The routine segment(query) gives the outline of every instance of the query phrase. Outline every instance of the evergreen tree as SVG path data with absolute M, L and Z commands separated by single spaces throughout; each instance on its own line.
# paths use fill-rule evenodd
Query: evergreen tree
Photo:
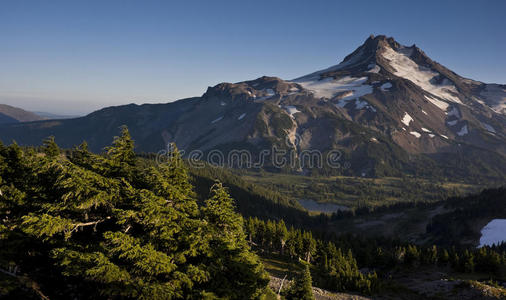
M 60 149 L 56 143 L 55 140 L 54 136 L 51 136 L 49 137 L 43 141 L 43 150 L 45 154 L 49 157 L 55 157 L 59 155 L 60 155 Z
M 243 220 L 241 216 L 234 211 L 234 206 L 233 201 L 221 183 L 215 183 L 211 189 L 211 193 L 210 198 L 205 201 L 205 207 L 203 210 L 204 219 L 208 222 L 208 235 L 210 236 L 208 253 L 208 270 L 211 280 L 204 284 L 204 289 L 214 291 L 217 296 L 232 299 L 247 299 L 257 297 L 264 293 L 268 278 L 257 256 L 250 251 L 243 228 Z M 234 281 L 229 279 L 234 277 Z
M 290 286 L 285 293 L 286 300 L 315 300 L 314 295 L 312 289 L 312 280 L 310 272 L 309 265 L 306 263 L 304 271 L 300 275 L 295 278 Z
M 205 208 L 199 209 L 188 175 L 177 154 L 173 158 L 177 164 L 146 167 L 139 163 L 133 151 L 133 142 L 125 127 L 120 135 L 104 156 L 89 153 L 85 144 L 72 151 L 69 158 L 47 149 L 56 149 L 50 140 L 42 150 L 48 151 L 44 157 L 32 151 L 23 151 L 16 145 L 0 148 L 0 268 L 7 264 L 26 273 L 53 295 L 70 295 L 74 298 L 173 299 L 192 298 L 216 298 L 243 299 L 258 297 L 266 291 L 268 279 L 257 257 L 250 251 L 245 239 L 242 218 L 235 212 L 232 200 L 221 185 L 215 186 Z

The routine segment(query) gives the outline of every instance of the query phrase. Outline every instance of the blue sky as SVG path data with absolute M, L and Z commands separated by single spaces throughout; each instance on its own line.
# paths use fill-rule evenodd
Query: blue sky
M 506 83 L 506 1 L 360 1 L 248 1 L 11 1 L 1 0 L 0 5 L 0 102 L 35 111 L 74 114 L 83 114 L 102 107 L 130 103 L 167 102 L 186 97 L 202 95 L 208 87 L 221 82 L 235 82 L 252 79 L 265 75 L 291 79 L 337 63 L 361 44 L 371 34 L 385 34 L 406 45 L 415 43 L 431 57 L 461 75 L 485 82 Z

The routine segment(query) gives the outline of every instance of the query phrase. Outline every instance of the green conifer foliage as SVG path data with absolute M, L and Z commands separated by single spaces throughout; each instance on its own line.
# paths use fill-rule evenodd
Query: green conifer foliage
M 314 295 L 312 289 L 312 280 L 309 267 L 307 263 L 304 270 L 300 275 L 295 278 L 290 286 L 285 293 L 286 300 L 315 300 Z
M 177 149 L 166 164 L 149 167 L 141 166 L 133 152 L 134 144 L 126 128 L 122 128 L 121 136 L 115 139 L 105 156 L 90 153 L 85 143 L 71 152 L 68 157 L 61 155 L 53 139 L 49 139 L 43 149 L 45 155 L 23 150 L 14 144 L 8 147 L 0 146 L 0 268 L 13 264 L 35 281 L 54 298 L 68 297 L 77 298 L 170 299 L 212 298 L 241 299 L 256 298 L 266 291 L 267 277 L 257 256 L 251 252 L 245 238 L 242 217 L 234 211 L 233 201 L 220 183 L 216 185 L 204 208 L 199 208 L 189 177 Z
M 208 271 L 212 279 L 204 285 L 205 289 L 216 291 L 216 295 L 220 297 L 234 299 L 244 299 L 255 298 L 264 293 L 268 278 L 257 256 L 250 251 L 243 228 L 244 226 L 242 217 L 234 211 L 234 205 L 233 201 L 221 183 L 217 182 L 212 186 L 210 198 L 205 201 L 205 207 L 203 211 L 204 218 L 207 222 L 208 226 L 209 245 L 208 260 Z M 234 277 L 234 281 L 229 279 Z
M 43 150 L 46 155 L 50 157 L 55 157 L 59 155 L 60 155 L 60 149 L 56 143 L 55 140 L 54 136 L 50 136 L 45 140 L 43 142 L 43 146 L 44 144 Z

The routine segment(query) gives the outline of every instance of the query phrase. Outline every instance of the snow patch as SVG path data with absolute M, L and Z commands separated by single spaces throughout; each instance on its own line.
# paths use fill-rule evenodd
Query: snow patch
M 228 104 L 222 101 L 220 103 L 221 106 L 225 106 Z
M 295 106 L 287 105 L 288 106 L 283 106 L 283 107 L 287 112 L 289 114 L 293 117 L 294 114 L 300 112 Z
M 466 135 L 467 133 L 468 135 L 468 130 L 467 125 L 465 125 L 459 130 L 461 131 L 457 132 L 457 135 L 462 136 Z
M 267 94 L 264 96 L 256 98 L 257 97 L 255 97 L 257 101 L 267 100 L 268 99 L 272 98 L 275 94 L 274 90 L 273 90 L 269 88 L 268 89 L 264 89 L 261 91 L 263 91 Z
M 413 120 L 411 116 L 406 112 L 405 113 L 405 114 L 402 119 L 401 122 L 407 126 L 409 126 L 410 122 L 414 121 Z
M 426 115 L 428 115 L 427 112 L 425 112 L 422 108 L 421 112 L 422 110 L 422 114 L 423 113 Z
M 426 128 L 423 128 L 422 126 L 421 130 L 425 132 L 429 132 L 428 133 L 432 132 L 432 131 Z
M 246 113 L 242 113 L 238 118 L 238 120 L 242 120 L 246 115 Z
M 330 72 L 336 71 L 346 67 L 349 66 L 353 65 L 362 61 L 363 51 L 363 49 L 360 49 L 356 54 L 343 61 L 337 65 L 332 66 L 328 68 L 314 72 L 304 76 L 297 78 L 291 81 L 298 82 L 315 81 L 319 79 L 320 79 L 321 75 L 325 73 Z
M 410 134 L 415 136 L 416 138 L 420 138 L 421 136 L 421 134 L 415 131 L 411 131 Z
M 448 112 L 447 113 L 448 116 L 454 116 L 458 118 L 460 118 L 460 114 L 458 108 L 454 106 L 452 106 L 450 111 Z
M 492 133 L 496 133 L 495 129 L 490 125 L 486 123 L 482 122 L 481 122 L 485 129 L 490 132 Z
M 272 89 L 268 88 L 269 89 L 265 89 L 265 92 L 268 94 L 266 95 L 271 97 L 275 95 L 275 93 Z
M 458 120 L 454 120 L 450 121 L 447 121 L 447 124 L 451 126 L 453 126 L 457 124 L 458 122 Z
M 223 116 L 220 117 L 212 121 L 211 120 L 211 124 L 213 124 L 223 119 Z
M 385 83 L 380 86 L 380 88 L 382 91 L 386 91 L 392 87 L 392 84 L 389 82 Z
M 435 134 L 429 134 L 430 139 L 431 138 L 434 138 L 435 136 Z
M 369 70 L 366 72 L 373 73 L 379 73 L 379 72 L 381 69 L 378 65 L 374 64 L 370 64 L 368 67 Z
M 412 48 L 403 48 L 398 51 L 393 50 L 391 47 L 386 47 L 383 53 L 383 57 L 389 60 L 391 66 L 396 70 L 395 75 L 411 81 L 426 91 L 438 97 L 452 102 L 461 103 L 460 99 L 456 96 L 457 90 L 455 86 L 448 80 L 444 79 L 441 84 L 435 84 L 433 83 L 436 77 L 440 76 L 439 72 L 435 72 L 428 68 L 419 65 L 409 58 L 412 52 Z
M 445 135 L 440 134 L 440 136 L 446 139 L 450 139 Z
M 305 88 L 313 93 L 316 96 L 314 97 L 332 99 L 336 94 L 348 91 L 352 92 L 351 94 L 341 99 L 345 101 L 357 98 L 372 93 L 372 86 L 364 84 L 367 80 L 367 77 L 356 78 L 354 77 L 346 76 L 339 79 L 335 79 L 331 77 L 325 78 L 320 80 L 296 81 Z
M 439 108 L 444 111 L 446 111 L 449 106 L 450 105 L 446 102 L 440 100 L 433 97 L 427 96 L 425 94 L 425 98 L 430 102 Z

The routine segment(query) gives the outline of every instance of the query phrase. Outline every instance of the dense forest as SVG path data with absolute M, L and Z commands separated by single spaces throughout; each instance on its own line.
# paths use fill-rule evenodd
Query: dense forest
M 245 238 L 242 217 L 234 211 L 234 202 L 220 182 L 213 185 L 207 198 L 199 206 L 188 175 L 176 150 L 168 163 L 154 167 L 146 167 L 135 157 L 134 145 L 125 127 L 104 155 L 96 155 L 89 152 L 85 143 L 73 150 L 70 155 L 63 155 L 52 138 L 45 141 L 42 154 L 32 150 L 23 150 L 15 144 L 5 147 L 0 145 L 0 219 L 0 262 L 2 273 L 0 285 L 0 294 L 13 298 L 74 299 L 107 298 L 130 299 L 178 299 L 182 298 L 231 299 L 261 298 L 267 291 L 268 277 L 258 258 L 250 249 Z M 31 287 L 31 293 L 26 291 L 26 287 Z
M 214 168 L 190 169 L 174 147 L 164 163 L 156 163 L 148 157 L 134 153 L 134 145 L 127 128 L 122 128 L 121 135 L 100 155 L 89 151 L 85 142 L 71 150 L 61 150 L 52 137 L 44 141 L 44 147 L 23 149 L 14 143 L 8 146 L 0 145 L 0 297 L 20 299 L 273 299 L 277 296 L 268 286 L 270 278 L 262 260 L 271 257 L 303 266 L 301 271 L 288 274 L 293 281 L 279 293 L 286 299 L 313 299 L 311 284 L 330 291 L 358 293 L 364 295 L 379 295 L 391 289 L 391 274 L 406 269 L 426 267 L 466 274 L 478 273 L 492 280 L 500 280 L 506 276 L 506 245 L 474 249 L 441 245 L 417 245 L 382 237 L 372 238 L 346 234 L 340 235 L 327 231 L 325 225 L 333 220 L 386 211 L 401 210 L 409 206 L 431 206 L 435 203 L 405 203 L 388 207 L 364 208 L 333 214 L 312 216 L 295 203 L 279 193 L 247 182 L 229 172 Z M 478 213 L 476 209 L 486 203 L 488 208 L 481 208 L 492 216 L 493 206 L 504 200 L 504 189 L 494 189 L 469 198 L 451 198 L 445 205 L 456 206 L 463 200 L 462 209 L 453 211 L 452 220 L 464 219 Z M 435 217 L 427 232 L 446 232 L 444 221 Z

